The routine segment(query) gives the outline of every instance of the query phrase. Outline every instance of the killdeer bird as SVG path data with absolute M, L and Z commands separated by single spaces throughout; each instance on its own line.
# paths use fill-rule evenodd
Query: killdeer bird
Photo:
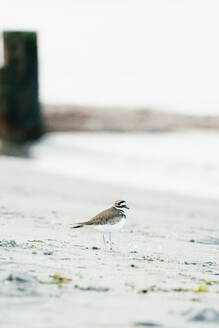
M 103 239 L 105 247 L 106 248 L 105 236 L 104 233 L 107 232 L 109 233 L 109 239 L 111 247 L 112 250 L 112 247 L 111 232 L 118 231 L 122 228 L 126 221 L 126 218 L 125 209 L 129 209 L 129 208 L 124 200 L 117 200 L 112 207 L 105 210 L 99 213 L 95 216 L 89 220 L 84 222 L 74 224 L 73 228 L 92 227 L 97 230 L 103 233 Z

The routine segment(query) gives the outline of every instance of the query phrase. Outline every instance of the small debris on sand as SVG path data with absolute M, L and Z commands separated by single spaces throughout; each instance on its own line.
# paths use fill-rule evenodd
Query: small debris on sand
M 74 288 L 77 289 L 84 291 L 92 291 L 101 292 L 105 292 L 109 291 L 109 288 L 105 287 L 97 287 L 91 286 L 83 287 L 76 284 L 75 286 L 74 284 Z
M 99 250 L 101 249 L 96 246 L 94 246 L 90 248 L 93 250 Z
M 23 273 L 17 272 L 19 273 L 12 273 L 4 280 L 12 282 L 13 281 L 20 283 L 36 284 L 40 282 L 37 278 L 28 274 L 24 273 Z
M 136 322 L 135 321 L 134 326 L 139 327 L 161 327 L 161 325 L 153 322 Z
M 193 316 L 191 317 L 189 321 L 193 321 L 213 323 L 219 323 L 219 312 L 218 312 L 213 309 L 204 309 L 200 311 Z
M 53 255 L 54 251 L 46 251 L 42 254 L 47 255 Z
M 3 240 L 1 241 L 0 242 L 0 247 L 6 247 L 4 248 L 13 247 L 17 247 L 17 244 L 15 240 L 9 240 L 11 241 Z

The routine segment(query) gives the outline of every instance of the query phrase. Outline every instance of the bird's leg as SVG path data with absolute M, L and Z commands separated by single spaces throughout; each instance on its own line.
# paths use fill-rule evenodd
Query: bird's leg
M 111 232 L 109 232 L 109 239 L 111 247 L 110 249 L 112 250 L 113 246 L 112 248 L 113 244 L 111 238 Z
M 104 233 L 103 234 L 103 238 L 105 249 L 106 251 L 106 245 Z

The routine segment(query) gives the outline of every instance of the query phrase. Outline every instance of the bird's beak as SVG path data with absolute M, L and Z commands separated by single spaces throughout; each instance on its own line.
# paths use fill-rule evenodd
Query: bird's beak
M 130 209 L 126 204 L 125 207 L 126 209 Z

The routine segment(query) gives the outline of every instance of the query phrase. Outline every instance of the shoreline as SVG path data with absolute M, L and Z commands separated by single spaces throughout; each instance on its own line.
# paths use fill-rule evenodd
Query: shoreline
M 24 145 L 5 143 L 0 144 L 1 155 L 7 155 L 13 162 L 13 157 L 18 159 L 17 166 L 24 161 L 34 169 L 73 179 L 80 179 L 89 183 L 108 185 L 132 189 L 176 194 L 183 197 L 187 195 L 193 198 L 218 200 L 218 184 L 219 172 L 218 168 L 219 158 L 215 150 L 217 145 L 218 133 L 213 131 L 209 132 L 193 130 L 184 132 L 156 133 L 120 133 L 98 132 L 94 133 L 84 132 L 67 132 L 47 133 L 40 141 Z M 8 157 L 1 157 L 2 161 Z

